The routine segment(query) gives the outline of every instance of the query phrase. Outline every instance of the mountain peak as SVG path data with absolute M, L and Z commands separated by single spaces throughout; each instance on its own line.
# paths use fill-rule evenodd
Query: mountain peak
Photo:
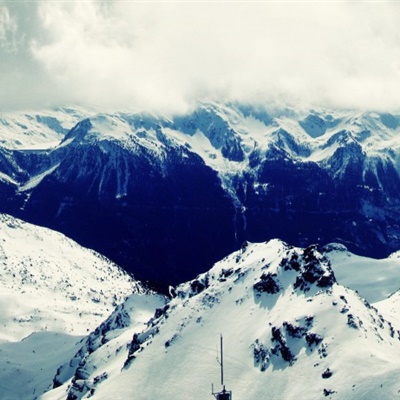
M 190 388 L 191 398 L 203 398 L 209 394 L 209 384 L 218 378 L 218 365 L 215 361 L 215 347 L 221 331 L 224 335 L 226 384 L 236 397 L 253 399 L 262 398 L 268 391 L 270 398 L 321 398 L 334 394 L 339 398 L 359 397 L 366 390 L 370 393 L 379 393 L 384 382 L 383 393 L 390 394 L 397 386 L 387 378 L 398 369 L 395 359 L 400 355 L 399 335 L 378 312 L 354 292 L 341 286 L 336 282 L 328 261 L 314 245 L 304 249 L 289 246 L 277 239 L 264 243 L 245 243 L 239 251 L 233 253 L 219 262 L 209 271 L 174 289 L 175 295 L 165 306 L 157 308 L 145 327 L 125 327 L 119 337 L 110 336 L 111 340 L 83 358 L 72 379 L 58 382 L 61 386 L 53 393 L 71 393 L 79 399 L 87 393 L 99 399 L 113 397 L 122 398 L 161 396 L 165 398 L 179 398 L 179 388 Z M 369 364 L 372 357 L 380 375 L 372 371 Z M 349 359 L 358 364 L 356 370 L 349 365 Z M 51 391 L 42 398 L 53 399 Z M 73 364 L 78 365 L 79 358 Z M 123 384 L 128 380 L 130 385 Z
M 73 141 L 71 140 L 76 140 L 81 141 L 93 126 L 93 125 L 90 118 L 85 118 L 76 124 L 68 133 L 63 139 L 60 144 L 64 144 Z

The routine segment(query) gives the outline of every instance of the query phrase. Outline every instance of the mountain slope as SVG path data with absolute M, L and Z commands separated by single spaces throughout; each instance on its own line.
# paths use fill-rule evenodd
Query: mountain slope
M 223 332 L 225 343 L 225 382 L 235 398 L 259 399 L 267 396 L 272 399 L 325 398 L 339 399 L 356 398 L 390 398 L 396 394 L 398 389 L 396 377 L 399 372 L 397 359 L 400 355 L 400 345 L 398 333 L 376 310 L 354 292 L 337 284 L 328 260 L 312 246 L 305 249 L 294 248 L 276 240 L 266 243 L 252 244 L 246 243 L 241 250 L 230 255 L 195 279 L 170 290 L 174 298 L 165 306 L 157 310 L 142 331 L 136 326 L 124 326 L 123 334 L 116 337 L 106 330 L 105 337 L 109 338 L 105 345 L 81 352 L 81 362 L 75 359 L 68 365 L 79 365 L 71 379 L 57 375 L 57 385 L 62 385 L 44 395 L 43 399 L 75 399 L 84 398 L 103 399 L 150 398 L 201 399 L 210 397 L 210 384 L 219 380 L 219 366 L 215 360 L 219 334 Z M 121 308 L 112 319 L 121 314 Z M 91 343 L 98 343 L 95 336 Z
M 70 359 L 79 348 L 79 340 L 103 321 L 117 305 L 124 301 L 127 296 L 133 293 L 143 294 L 148 291 L 130 276 L 110 261 L 91 250 L 85 249 L 63 235 L 45 228 L 37 227 L 7 215 L 0 214 L 0 262 L 2 267 L 0 273 L 0 323 L 2 328 L 0 334 L 0 397 L 5 400 L 20 398 L 34 398 L 51 386 L 55 371 L 62 362 Z
M 370 303 L 375 303 L 386 299 L 400 288 L 400 258 L 394 254 L 384 259 L 374 259 L 353 254 L 346 249 L 343 245 L 333 244 L 329 244 L 322 248 L 324 254 L 330 261 L 336 277 L 340 284 L 348 287 L 357 292 Z
M 1 213 L 0 218 L 0 259 L 2 266 L 0 277 L 0 307 L 1 311 L 0 322 L 7 329 L 2 329 L 0 340 L 20 340 L 33 332 L 48 330 L 78 335 L 82 335 L 99 324 L 127 295 L 133 292 L 145 292 L 144 288 L 109 260 L 90 250 L 84 248 L 62 235 L 45 228 L 37 227 Z
M 72 398 L 80 398 L 84 395 L 90 396 L 98 384 L 107 379 L 110 374 L 118 374 L 125 360 L 127 345 L 132 337 L 132 331 L 139 332 L 147 328 L 154 315 L 162 310 L 166 300 L 163 296 L 152 294 L 146 295 L 132 295 L 122 304 L 98 327 L 87 337 L 81 340 L 74 357 L 69 360 L 64 358 L 65 363 L 59 367 L 53 381 L 53 389 L 51 396 L 58 396 Z M 62 384 L 66 381 L 73 382 L 67 388 Z M 92 376 L 93 380 L 88 380 L 88 376 Z

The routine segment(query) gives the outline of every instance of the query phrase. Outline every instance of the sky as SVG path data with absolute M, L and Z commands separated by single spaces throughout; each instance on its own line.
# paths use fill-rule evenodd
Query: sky
M 282 103 L 289 105 L 356 109 L 395 112 L 400 109 L 400 2 L 322 1 L 138 1 L 47 0 L 37 1 L 0 0 L 0 111 L 77 105 L 107 109 L 136 109 L 168 113 L 183 112 L 198 101 L 236 101 L 261 104 Z

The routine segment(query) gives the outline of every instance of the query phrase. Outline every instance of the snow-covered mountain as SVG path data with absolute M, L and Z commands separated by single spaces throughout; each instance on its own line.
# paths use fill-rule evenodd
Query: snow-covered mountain
M 80 349 L 72 359 L 61 366 L 55 375 L 53 389 L 39 398 L 48 400 L 92 398 L 97 399 L 198 399 L 211 398 L 211 382 L 219 388 L 219 366 L 216 360 L 220 333 L 224 338 L 225 383 L 228 389 L 233 391 L 233 398 L 260 399 L 356 399 L 393 398 L 397 397 L 400 349 L 399 333 L 377 310 L 355 292 L 338 284 L 329 260 L 313 246 L 303 249 L 291 247 L 278 240 L 255 244 L 245 243 L 240 250 L 218 262 L 209 272 L 199 275 L 196 279 L 170 289 L 173 298 L 167 303 L 153 296 L 132 296 L 89 336 L 81 341 Z
M 69 360 L 78 349 L 77 344 L 82 337 L 94 329 L 129 295 L 135 293 L 144 295 L 147 291 L 143 286 L 109 260 L 93 251 L 83 248 L 73 241 L 58 233 L 26 223 L 7 215 L 0 214 L 0 356 L 0 396 L 2 400 L 19 398 L 32 399 L 52 385 L 54 372 L 62 360 Z
M 191 278 L 234 249 L 245 240 L 258 241 L 278 237 L 297 245 L 306 246 L 311 243 L 342 242 L 351 250 L 368 256 L 383 257 L 400 248 L 400 174 L 400 116 L 396 115 L 347 111 L 276 109 L 267 110 L 253 106 L 208 103 L 200 105 L 185 115 L 165 116 L 129 113 L 97 114 L 90 113 L 65 134 L 67 127 L 85 112 L 68 110 L 64 123 L 58 113 L 58 124 L 47 124 L 44 130 L 54 129 L 54 137 L 49 133 L 39 138 L 39 127 L 32 136 L 29 149 L 8 144 L 17 142 L 22 134 L 12 123 L 7 132 L 12 138 L 0 148 L 0 205 L 2 210 L 30 221 L 61 231 L 87 247 L 96 249 L 129 270 L 133 270 L 140 278 L 175 283 Z
M 0 113 L 0 145 L 9 149 L 43 149 L 57 146 L 67 133 L 81 120 L 90 113 L 90 111 L 77 108 L 58 108 L 60 109 L 50 110 L 39 112 L 35 111 L 19 112 Z

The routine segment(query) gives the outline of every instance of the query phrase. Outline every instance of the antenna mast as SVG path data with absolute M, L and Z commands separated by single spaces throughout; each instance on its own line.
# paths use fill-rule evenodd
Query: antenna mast
M 212 394 L 215 398 L 217 400 L 232 400 L 232 393 L 231 391 L 227 391 L 224 384 L 224 372 L 223 351 L 223 337 L 221 333 L 220 338 L 220 359 L 219 361 L 217 356 L 217 361 L 219 364 L 221 368 L 221 381 L 222 391 L 220 392 L 214 392 L 213 384 L 212 387 Z
M 220 345 L 221 359 L 220 363 L 221 369 L 221 385 L 224 389 L 224 379 L 223 362 L 223 337 L 221 333 L 220 338 Z

